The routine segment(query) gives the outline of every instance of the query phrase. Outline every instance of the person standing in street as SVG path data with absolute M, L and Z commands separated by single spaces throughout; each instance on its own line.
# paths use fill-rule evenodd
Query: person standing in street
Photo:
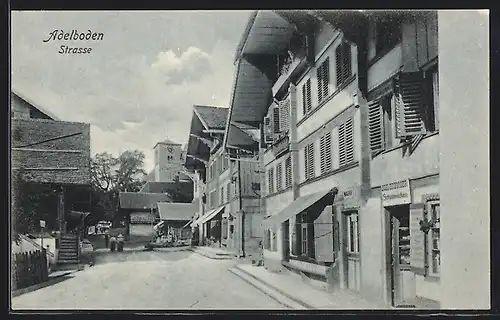
M 109 234 L 107 231 L 104 235 L 105 245 L 106 248 L 108 248 L 109 242 L 109 237 L 110 239 Z

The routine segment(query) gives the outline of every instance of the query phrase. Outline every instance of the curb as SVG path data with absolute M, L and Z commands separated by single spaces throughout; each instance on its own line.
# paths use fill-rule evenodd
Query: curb
M 251 274 L 242 269 L 237 266 L 227 269 L 232 273 L 261 291 L 281 304 L 291 309 L 317 309 L 293 297 L 272 285 L 265 282 Z
M 16 290 L 11 292 L 11 297 L 15 297 L 44 288 L 52 285 L 62 281 L 65 279 L 60 279 L 67 277 L 71 274 L 75 272 L 73 269 L 72 271 L 68 271 L 56 276 L 50 277 L 47 281 L 24 288 Z
M 193 248 L 188 248 L 188 250 L 208 258 L 215 260 L 232 260 L 233 258 L 232 256 L 228 255 L 224 255 L 210 254 L 201 250 Z

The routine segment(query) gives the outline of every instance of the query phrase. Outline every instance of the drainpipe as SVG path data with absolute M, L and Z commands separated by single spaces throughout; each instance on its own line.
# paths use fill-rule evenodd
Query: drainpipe
M 293 202 L 298 198 L 300 194 L 299 185 L 299 155 L 297 133 L 297 120 L 298 116 L 296 90 L 296 86 L 292 84 L 289 86 L 290 96 L 290 153 L 292 169 L 292 186 Z M 289 228 L 288 232 L 289 240 L 283 243 L 288 243 L 288 247 L 285 252 L 291 253 L 293 250 L 289 247 L 292 245 L 292 233 L 295 232 L 295 225 L 288 224 L 288 228 Z M 289 258 L 289 256 L 283 258 L 286 262 Z M 295 219 L 291 220 L 295 222 Z

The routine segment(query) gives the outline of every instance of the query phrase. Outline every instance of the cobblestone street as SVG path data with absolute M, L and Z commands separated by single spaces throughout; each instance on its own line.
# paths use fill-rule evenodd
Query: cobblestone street
M 39 290 L 16 297 L 11 300 L 13 310 L 30 309 L 59 310 L 88 309 L 285 309 L 280 304 L 228 271 L 235 262 L 230 260 L 212 260 L 188 251 L 170 252 L 152 252 L 130 251 L 117 254 L 106 252 L 96 257 L 96 265 L 83 271 L 75 273 L 73 278 Z

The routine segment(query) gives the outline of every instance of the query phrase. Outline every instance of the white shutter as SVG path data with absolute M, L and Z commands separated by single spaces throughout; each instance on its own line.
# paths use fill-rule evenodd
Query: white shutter
M 374 153 L 378 152 L 384 149 L 384 145 L 385 143 L 384 139 L 383 122 L 383 115 L 382 108 L 378 99 L 375 101 L 370 101 L 368 104 L 369 131 L 370 149 L 371 152 Z
M 320 150 L 321 174 L 331 171 L 332 167 L 331 140 L 331 132 L 330 132 L 320 138 Z
M 291 161 L 291 157 L 289 156 L 285 161 L 285 188 L 287 188 L 291 186 L 292 184 L 292 174 Z
M 274 105 L 272 110 L 273 124 L 273 131 L 275 134 L 281 132 L 280 123 L 280 111 L 279 106 Z
M 279 118 L 280 116 L 279 122 L 280 128 L 280 132 L 285 132 L 289 130 L 290 118 L 290 98 L 285 99 L 279 102 Z
M 282 189 L 282 163 L 279 163 L 276 168 L 276 187 L 277 191 L 281 191 Z
M 426 133 L 425 122 L 424 123 L 426 117 L 423 96 L 423 76 L 421 72 L 414 72 L 410 73 L 399 73 L 394 79 L 394 98 L 395 106 L 399 120 L 398 127 L 398 137 L 409 137 Z
M 315 177 L 315 169 L 314 150 L 314 143 L 310 143 L 308 146 L 307 151 L 307 156 L 306 154 L 307 160 L 307 162 L 308 166 L 306 170 L 307 170 L 307 179 L 310 179 Z
M 354 131 L 353 118 L 351 118 L 345 122 L 345 135 L 346 157 L 346 163 L 350 163 L 354 161 L 355 157 L 354 150 Z
M 343 122 L 338 128 L 338 140 L 339 160 L 339 166 L 341 167 L 346 164 L 346 155 L 345 136 L 345 125 Z

